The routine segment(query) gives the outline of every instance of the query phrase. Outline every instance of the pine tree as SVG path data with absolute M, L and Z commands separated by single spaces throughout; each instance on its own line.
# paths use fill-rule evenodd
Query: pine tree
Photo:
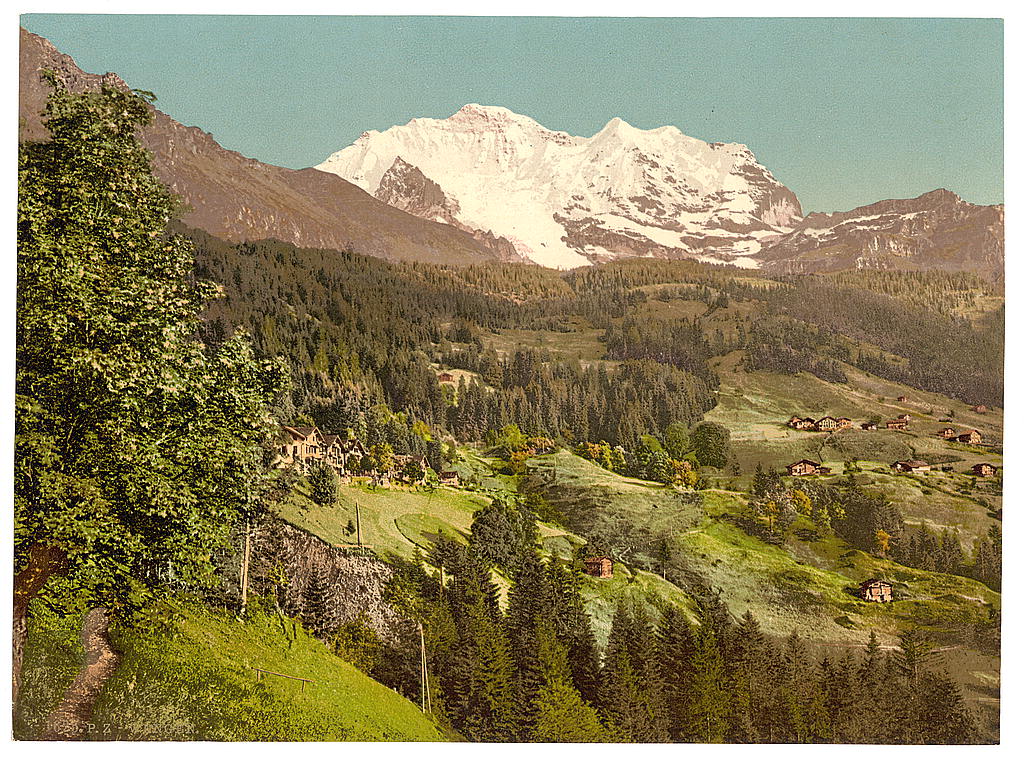
M 542 671 L 542 683 L 533 702 L 534 712 L 532 718 L 534 722 L 531 739 L 538 742 L 600 742 L 608 740 L 608 735 L 593 707 L 582 699 L 579 692 L 572 683 L 567 650 L 558 639 L 550 624 L 542 623 L 538 628 L 539 654 Z
M 659 673 L 664 685 L 664 704 L 667 714 L 667 724 L 669 737 L 675 741 L 682 741 L 688 731 L 688 724 L 686 714 L 689 704 L 690 681 L 693 673 L 692 658 L 694 651 L 694 641 L 692 629 L 684 613 L 676 607 L 670 605 L 663 613 L 658 627 L 657 636 L 659 651 Z
M 724 741 L 726 718 L 729 699 L 725 687 L 724 666 L 716 634 L 709 623 L 703 623 L 696 632 L 692 668 L 691 686 L 686 716 L 689 725 L 688 740 L 697 742 L 712 743 Z

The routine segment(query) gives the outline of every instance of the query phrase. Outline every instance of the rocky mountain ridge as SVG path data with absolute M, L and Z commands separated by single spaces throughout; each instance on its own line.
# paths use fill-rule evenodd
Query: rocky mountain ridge
M 182 222 L 232 242 L 274 238 L 301 246 L 354 251 L 381 258 L 439 263 L 473 263 L 499 260 L 508 251 L 499 240 L 413 216 L 378 200 L 335 175 L 313 169 L 293 170 L 269 165 L 221 147 L 210 135 L 197 127 L 186 127 L 154 108 L 152 124 L 140 131 L 141 142 L 153 153 L 154 172 L 185 204 Z M 72 91 L 98 90 L 103 83 L 124 89 L 129 86 L 115 74 L 96 75 L 83 72 L 70 56 L 60 53 L 48 40 L 21 29 L 19 118 L 21 140 L 43 140 L 47 135 L 41 116 L 50 88 L 39 76 L 44 69 L 54 71 Z
M 1004 205 L 973 205 L 946 189 L 938 189 L 913 199 L 885 200 L 845 212 L 810 214 L 793 230 L 761 251 L 762 269 L 772 273 L 815 273 L 863 268 L 910 270 L 933 269 L 974 271 L 997 281 L 1002 277 L 1004 258 Z

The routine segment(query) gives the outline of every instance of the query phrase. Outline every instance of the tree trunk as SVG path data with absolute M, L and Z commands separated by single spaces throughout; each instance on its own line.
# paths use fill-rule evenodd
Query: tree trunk
M 27 626 L 29 605 L 50 578 L 66 569 L 67 561 L 66 554 L 58 548 L 37 543 L 30 547 L 28 564 L 14 577 L 13 622 L 12 691 L 12 705 L 16 705 L 20 688 L 24 650 L 27 637 Z
M 52 740 L 79 740 L 89 731 L 95 702 L 103 688 L 120 664 L 120 657 L 111 644 L 109 634 L 110 614 L 105 608 L 97 607 L 88 612 L 84 621 L 81 635 L 85 656 L 83 666 L 65 694 L 64 698 L 48 718 L 43 739 Z

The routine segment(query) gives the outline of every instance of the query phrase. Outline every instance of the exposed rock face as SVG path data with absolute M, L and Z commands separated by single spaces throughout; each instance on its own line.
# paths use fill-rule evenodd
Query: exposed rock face
M 154 154 L 154 169 L 158 177 L 183 199 L 189 210 L 181 217 L 185 223 L 232 242 L 274 238 L 301 246 L 357 251 L 363 254 L 390 259 L 445 263 L 472 263 L 498 260 L 503 246 L 458 229 L 411 215 L 381 202 L 336 175 L 312 169 L 292 170 L 265 164 L 220 147 L 212 136 L 195 127 L 186 127 L 155 109 L 153 123 L 141 132 L 141 141 Z M 50 87 L 39 78 L 42 70 L 51 69 L 74 91 L 98 90 L 103 81 L 123 89 L 128 87 L 116 74 L 96 75 L 82 72 L 70 57 L 59 52 L 49 41 L 21 29 L 20 100 L 21 139 L 42 141 L 47 135 L 40 118 Z
M 447 195 L 438 184 L 428 178 L 416 167 L 406 162 L 400 157 L 396 157 L 394 162 L 381 178 L 374 196 L 381 201 L 418 217 L 451 225 L 466 231 L 490 250 L 496 253 L 501 260 L 512 262 L 530 262 L 525 257 L 521 256 L 507 239 L 496 236 L 490 231 L 470 228 L 459 221 L 460 207 L 458 202 Z
M 641 131 L 616 118 L 591 138 L 582 138 L 545 128 L 533 120 L 503 108 L 469 104 L 447 119 L 414 119 L 406 125 L 365 133 L 352 145 L 332 155 L 317 167 L 352 181 L 380 199 L 416 215 L 504 237 L 520 255 L 544 265 L 566 268 L 628 256 L 684 257 L 754 266 L 763 242 L 788 232 L 800 220 L 801 210 L 796 196 L 759 164 L 747 147 L 737 144 L 708 143 L 686 136 L 673 126 Z
M 304 598 L 311 579 L 316 576 L 323 576 L 331 587 L 327 633 L 335 633 L 342 624 L 362 617 L 382 639 L 393 643 L 409 635 L 416 625 L 399 614 L 384 600 L 384 591 L 393 574 L 391 568 L 378 559 L 354 554 L 346 549 L 335 548 L 314 536 L 280 521 L 272 521 L 256 535 L 253 557 L 267 567 L 277 564 L 283 566 L 286 582 L 279 596 L 290 616 L 300 616 Z
M 916 270 L 923 269 L 968 270 L 995 280 L 1001 279 L 1004 265 L 1004 209 L 1002 205 L 980 206 L 966 202 L 951 191 L 939 189 L 913 199 L 887 200 L 846 212 L 830 214 L 812 213 L 793 231 L 762 251 L 763 268 L 773 273 L 812 273 L 858 268 Z

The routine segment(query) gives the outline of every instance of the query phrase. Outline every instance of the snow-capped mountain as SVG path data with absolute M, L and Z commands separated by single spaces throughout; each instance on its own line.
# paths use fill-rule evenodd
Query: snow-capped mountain
M 857 268 L 910 270 L 935 269 L 972 271 L 997 280 L 1001 278 L 1004 259 L 1004 209 L 1002 205 L 974 205 L 948 190 L 938 189 L 915 198 L 886 200 L 845 212 L 808 214 L 796 229 L 760 252 L 763 268 L 773 273 L 815 273 Z
M 425 219 L 455 225 L 484 240 L 501 242 L 520 256 L 547 266 L 569 268 L 626 256 L 684 257 L 756 267 L 763 246 L 789 232 L 800 221 L 801 207 L 794 193 L 777 181 L 743 144 L 709 143 L 686 136 L 673 126 L 641 131 L 616 117 L 590 139 L 547 129 L 534 120 L 504 108 L 469 104 L 447 119 L 414 119 L 404 126 L 364 133 L 355 143 L 329 156 L 317 169 L 334 173 L 366 190 L 380 200 Z

